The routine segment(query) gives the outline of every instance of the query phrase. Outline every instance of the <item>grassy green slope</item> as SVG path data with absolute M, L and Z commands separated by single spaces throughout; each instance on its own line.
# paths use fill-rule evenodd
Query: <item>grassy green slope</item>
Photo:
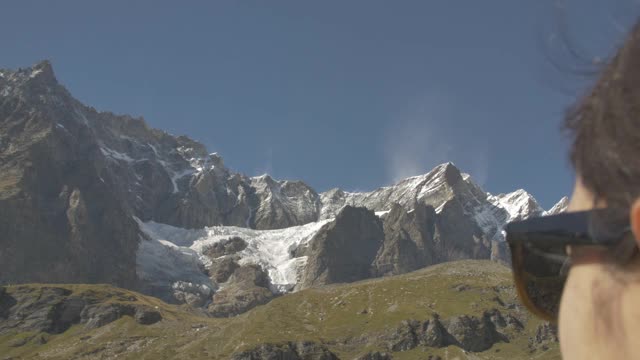
M 386 351 L 381 336 L 407 319 L 428 320 L 436 311 L 442 319 L 463 314 L 479 315 L 486 310 L 496 308 L 505 313 L 512 313 L 522 320 L 526 328 L 508 343 L 499 343 L 482 353 L 467 353 L 454 346 L 440 349 L 421 347 L 408 351 L 393 353 L 394 359 L 425 359 L 430 355 L 438 355 L 445 359 L 560 359 L 558 348 L 555 344 L 548 351 L 537 350 L 531 354 L 527 346 L 540 321 L 530 316 L 519 307 L 514 307 L 517 301 L 509 269 L 490 261 L 462 261 L 439 265 L 404 275 L 307 290 L 281 297 L 238 317 L 227 319 L 212 319 L 199 316 L 185 308 L 165 304 L 157 299 L 102 285 L 63 285 L 76 293 L 87 291 L 103 292 L 105 301 L 122 301 L 109 299 L 109 293 L 117 291 L 134 295 L 137 302 L 156 307 L 162 312 L 164 320 L 157 324 L 146 326 L 139 325 L 129 316 L 100 328 L 88 331 L 78 324 L 60 335 L 15 333 L 0 335 L 0 357 L 66 359 L 101 358 L 146 359 L 225 359 L 235 352 L 248 349 L 263 343 L 281 343 L 286 341 L 309 340 L 324 343 L 342 359 L 352 359 L 365 352 L 377 350 Z

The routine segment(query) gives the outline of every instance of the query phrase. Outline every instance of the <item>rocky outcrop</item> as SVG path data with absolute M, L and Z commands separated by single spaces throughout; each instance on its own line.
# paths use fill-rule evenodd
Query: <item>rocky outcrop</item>
M 311 239 L 307 248 L 297 255 L 304 255 L 308 257 L 308 261 L 296 289 L 302 289 L 314 286 L 334 283 L 349 282 L 365 279 L 371 277 L 372 264 L 384 239 L 384 234 L 382 222 L 374 213 L 366 209 L 347 206 L 339 213 L 334 222 L 328 223 Z
M 216 292 L 211 303 L 208 308 L 208 312 L 213 316 L 218 317 L 226 317 L 238 315 L 260 305 L 266 304 L 276 296 L 269 288 L 269 279 L 267 275 L 261 267 L 257 265 L 246 265 L 235 269 L 229 280 L 229 284 Z
M 408 274 L 364 281 L 353 284 L 334 285 L 282 296 L 275 302 L 238 317 L 221 320 L 203 318 L 204 312 L 181 306 L 169 305 L 144 295 L 103 285 L 33 285 L 0 287 L 0 326 L 4 329 L 0 336 L 0 346 L 3 357 L 24 358 L 44 357 L 65 358 L 108 358 L 132 356 L 163 358 L 169 354 L 174 358 L 201 357 L 215 359 L 229 359 L 233 356 L 257 359 L 305 358 L 311 352 L 318 356 L 331 356 L 322 350 L 327 350 L 344 359 L 374 359 L 403 358 L 436 359 L 449 357 L 476 358 L 557 358 L 559 350 L 550 327 L 541 323 L 522 307 L 512 305 L 518 300 L 509 269 L 490 261 L 466 260 L 460 262 L 440 264 Z M 148 328 L 135 322 L 135 317 L 142 324 L 157 320 L 154 310 L 167 318 Z M 320 349 L 308 345 L 298 346 L 301 339 L 312 339 Z M 145 306 L 150 313 L 140 312 L 132 314 L 130 307 Z M 461 346 L 472 348 L 473 343 L 487 349 L 481 352 L 465 350 Z M 61 335 L 38 330 L 62 331 L 70 323 L 75 325 Z M 406 314 L 424 314 L 426 309 L 431 309 L 432 316 L 417 317 Z M 97 329 L 85 330 L 94 326 L 103 326 Z M 24 326 L 30 321 L 37 326 Z M 533 346 L 527 348 L 527 338 Z M 403 322 L 397 317 L 408 317 Z
M 557 326 L 549 323 L 543 323 L 536 328 L 535 335 L 529 338 L 528 347 L 530 352 L 534 352 L 539 350 L 544 351 L 548 350 L 552 345 L 558 343 L 558 331 Z
M 504 316 L 498 310 L 494 309 L 489 311 L 485 311 L 481 317 L 464 315 L 452 317 L 446 320 L 441 320 L 437 313 L 432 318 L 426 321 L 408 320 L 404 321 L 396 328 L 384 336 L 387 340 L 387 346 L 390 351 L 394 352 L 411 350 L 419 346 L 439 348 L 453 345 L 472 352 L 481 352 L 491 348 L 496 342 L 509 342 L 509 336 L 515 332 L 521 332 L 524 328 L 520 321 L 511 314 Z
M 231 357 L 232 360 L 263 360 L 272 359 L 301 360 L 336 360 L 340 359 L 325 346 L 312 342 L 298 342 L 296 343 L 290 342 L 285 344 L 264 344 L 250 350 L 234 354 Z
M 455 341 L 456 345 L 467 351 L 479 352 L 489 349 L 494 343 L 507 340 L 503 335 L 497 332 L 496 325 L 492 322 L 490 317 L 485 313 L 481 318 L 464 315 L 455 317 L 449 320 L 447 326 L 447 331 Z
M 211 265 L 208 270 L 210 276 L 212 280 L 216 283 L 224 283 L 228 281 L 231 276 L 240 266 L 237 262 L 237 258 L 230 256 L 225 256 L 225 257 L 213 260 Z
M 231 255 L 243 250 L 247 247 L 247 243 L 240 237 L 235 236 L 228 239 L 217 242 L 203 250 L 202 254 L 212 259 L 215 259 L 224 256 Z
M 187 304 L 193 307 L 202 307 L 208 304 L 214 292 L 212 288 L 199 284 L 195 284 L 190 282 L 180 281 L 172 284 L 171 290 L 172 298 L 172 302 L 176 302 L 180 304 Z
M 7 331 L 38 332 L 45 332 L 51 334 L 63 333 L 74 324 L 84 324 L 85 328 L 92 329 L 104 326 L 125 316 L 132 316 L 138 324 L 150 325 L 162 320 L 162 315 L 157 311 L 145 305 L 134 303 L 135 298 L 115 290 L 110 295 L 110 299 L 99 298 L 95 293 L 90 292 L 74 293 L 69 289 L 56 287 L 41 287 L 17 286 L 0 296 L 0 313 L 2 317 L 0 324 L 0 334 Z

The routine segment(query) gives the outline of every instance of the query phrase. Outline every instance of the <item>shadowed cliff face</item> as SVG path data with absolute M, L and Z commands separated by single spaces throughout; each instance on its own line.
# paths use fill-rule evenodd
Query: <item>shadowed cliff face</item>
M 135 286 L 135 252 L 139 235 L 137 226 L 117 195 L 98 145 L 85 126 L 69 121 L 68 116 L 76 104 L 57 83 L 48 63 L 41 63 L 24 74 L 14 73 L 15 79 L 5 77 L 0 85 L 14 92 L 0 99 L 0 214 L 0 270 L 2 282 L 107 282 L 125 286 Z
M 340 213 L 333 222 L 326 225 L 318 232 L 310 242 L 308 248 L 304 250 L 304 254 L 309 258 L 300 281 L 297 287 L 301 289 L 319 285 L 344 282 L 350 282 L 365 279 L 371 276 L 371 265 L 375 258 L 377 252 L 384 240 L 384 235 L 382 223 L 374 213 L 364 208 L 358 208 L 347 206 Z
M 436 214 L 433 207 L 419 203 L 414 206 L 413 211 L 408 211 L 398 204 L 393 204 L 392 208 L 384 218 L 384 241 L 373 264 L 373 273 L 378 276 L 395 275 L 405 273 L 435 264 L 437 260 L 434 250 L 436 231 Z

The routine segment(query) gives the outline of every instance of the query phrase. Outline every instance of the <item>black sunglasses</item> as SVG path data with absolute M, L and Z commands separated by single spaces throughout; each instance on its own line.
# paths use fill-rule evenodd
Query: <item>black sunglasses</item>
M 573 212 L 535 218 L 509 223 L 505 228 L 506 236 L 511 252 L 513 273 L 518 294 L 522 302 L 530 311 L 546 320 L 555 322 L 558 315 L 560 300 L 571 263 L 567 250 L 568 246 L 596 245 L 612 249 L 618 246 L 630 230 L 628 217 L 615 216 L 607 208 L 589 211 Z

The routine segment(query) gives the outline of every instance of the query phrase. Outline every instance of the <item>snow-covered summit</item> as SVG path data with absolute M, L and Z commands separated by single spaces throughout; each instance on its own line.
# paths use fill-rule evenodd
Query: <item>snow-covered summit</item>
M 569 203 L 569 198 L 565 196 L 549 210 L 545 212 L 544 211 L 544 215 L 554 215 L 560 213 L 561 213 L 567 210 Z
M 325 219 L 333 217 L 346 205 L 363 206 L 382 214 L 390 209 L 393 203 L 397 203 L 410 210 L 419 202 L 433 207 L 439 215 L 449 203 L 456 203 L 461 207 L 465 217 L 473 221 L 487 239 L 498 241 L 504 240 L 501 231 L 505 224 L 511 221 L 519 220 L 550 213 L 563 207 L 563 200 L 549 212 L 545 212 L 532 195 L 522 189 L 510 193 L 494 195 L 486 192 L 474 182 L 470 174 L 461 172 L 453 163 L 449 162 L 437 166 L 426 174 L 407 178 L 391 186 L 382 187 L 371 192 L 357 193 L 345 192 L 339 189 L 333 189 L 321 194 L 322 209 L 320 218 Z
M 523 189 L 520 189 L 510 193 L 495 195 L 488 195 L 488 199 L 492 204 L 505 210 L 510 217 L 504 220 L 508 222 L 541 215 L 544 211 L 537 202 L 534 197 Z
M 321 215 L 322 219 L 334 217 L 339 212 L 341 208 L 347 205 L 358 206 L 363 206 L 376 211 L 388 211 L 394 202 L 411 209 L 416 201 L 421 201 L 437 208 L 453 195 L 454 190 L 463 180 L 461 172 L 450 162 L 439 165 L 426 174 L 407 178 L 391 186 L 385 186 L 371 192 L 345 192 L 336 188 L 321 194 L 322 208 Z

